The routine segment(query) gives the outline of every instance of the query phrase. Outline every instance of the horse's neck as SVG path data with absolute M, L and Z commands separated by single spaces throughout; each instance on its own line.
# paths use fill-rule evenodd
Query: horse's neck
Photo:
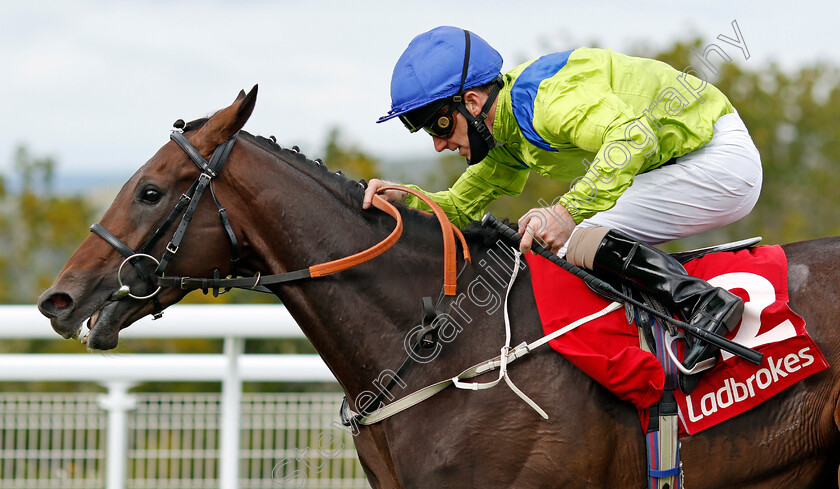
M 436 296 L 441 285 L 442 257 L 436 247 L 423 246 L 427 240 L 415 235 L 402 240 L 389 251 L 369 262 L 330 276 L 305 280 L 276 287 L 275 291 L 347 391 L 354 395 L 371 388 L 370 382 L 386 369 L 396 369 L 406 356 L 404 345 L 405 334 L 420 320 L 420 294 Z M 246 230 L 252 243 L 252 266 L 266 275 L 296 270 L 357 253 L 384 238 L 393 229 L 394 219 L 363 214 L 381 212 L 374 209 L 362 211 L 360 202 L 349 202 L 337 197 L 335 189 L 319 183 L 309 175 L 282 166 L 273 176 L 274 182 L 269 183 L 259 168 L 251 169 L 270 190 L 250 197 L 259 206 L 251 209 L 253 215 L 263 215 Z

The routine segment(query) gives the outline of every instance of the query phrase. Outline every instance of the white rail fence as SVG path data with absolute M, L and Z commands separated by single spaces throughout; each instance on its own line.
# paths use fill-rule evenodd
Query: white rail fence
M 337 394 L 243 394 L 242 382 L 335 382 L 332 374 L 317 355 L 244 354 L 245 338 L 302 338 L 301 331 L 282 305 L 175 305 L 158 321 L 142 320 L 122 332 L 120 338 L 223 338 L 223 354 L 0 354 L 0 381 L 76 381 L 101 383 L 108 391 L 104 394 L 0 394 L 0 486 L 28 488 L 216 488 L 229 489 L 249 487 L 368 487 L 352 448 L 352 436 L 336 428 L 340 398 Z M 33 306 L 0 306 L 0 339 L 60 339 Z M 152 381 L 222 382 L 222 394 L 146 394 L 129 392 L 133 384 Z M 311 450 L 327 432 L 348 449 L 323 455 L 320 450 Z

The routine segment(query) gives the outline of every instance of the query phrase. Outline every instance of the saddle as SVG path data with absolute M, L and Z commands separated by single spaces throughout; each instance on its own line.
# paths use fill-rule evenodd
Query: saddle
M 683 264 L 711 253 L 722 252 L 732 252 L 737 251 L 751 247 L 759 243 L 763 238 L 759 236 L 745 239 L 733 242 L 727 243 L 691 250 L 681 252 L 671 253 L 673 257 Z

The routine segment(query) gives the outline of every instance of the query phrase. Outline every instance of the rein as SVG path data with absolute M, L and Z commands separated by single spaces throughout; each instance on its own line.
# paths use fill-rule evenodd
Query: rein
M 154 319 L 161 317 L 163 308 L 156 296 L 163 287 L 186 289 L 213 289 L 214 295 L 218 295 L 220 289 L 240 288 L 271 292 L 265 286 L 306 279 L 322 277 L 348 269 L 371 260 L 392 247 L 400 239 L 403 229 L 402 216 L 396 207 L 378 195 L 374 195 L 372 205 L 393 217 L 396 223 L 390 234 L 380 242 L 367 249 L 352 255 L 294 271 L 264 276 L 258 273 L 255 277 L 221 278 L 217 268 L 212 278 L 168 277 L 164 275 L 164 270 L 176 254 L 203 193 L 209 187 L 220 214 L 220 219 L 231 246 L 232 271 L 235 271 L 238 260 L 238 242 L 225 211 L 213 192 L 212 181 L 217 176 L 230 154 L 238 133 L 216 148 L 209 162 L 203 158 L 199 152 L 181 132 L 174 131 L 170 136 L 185 152 L 201 171 L 199 177 L 181 197 L 165 221 L 136 252 L 99 223 L 92 224 L 91 230 L 126 257 L 118 268 L 117 277 L 120 288 L 111 295 L 111 300 L 122 300 L 128 297 L 137 300 L 152 299 L 154 306 Z M 433 305 L 430 297 L 423 297 L 423 316 L 421 329 L 415 337 L 414 350 L 436 341 L 437 320 L 442 310 L 449 308 L 457 291 L 457 248 L 455 237 L 461 242 L 464 261 L 471 264 L 469 249 L 461 231 L 450 222 L 442 208 L 422 192 L 402 186 L 385 186 L 378 191 L 399 190 L 417 196 L 429 206 L 441 226 L 444 249 L 444 278 L 442 292 L 437 304 Z M 145 282 L 156 289 L 148 295 L 140 296 L 131 293 L 129 286 L 123 284 L 121 273 L 126 263 L 131 263 Z M 183 211 L 184 215 L 159 261 L 147 252 L 171 226 Z M 396 383 L 396 375 L 372 402 L 374 406 L 380 405 Z M 132 259 L 148 259 L 157 265 L 153 278 L 147 269 Z M 415 361 L 409 354 L 397 370 L 397 375 L 401 375 Z M 353 417 L 364 420 L 369 414 L 365 408 Z M 342 406 L 347 406 L 346 396 Z M 509 346 L 501 351 L 507 353 Z
M 318 278 L 345 270 L 369 261 L 378 256 L 395 244 L 400 238 L 403 228 L 402 218 L 398 208 L 376 194 L 371 202 L 373 206 L 392 216 L 397 222 L 391 234 L 382 241 L 365 250 L 353 255 L 294 271 L 264 276 L 232 278 L 222 279 L 218 278 L 158 277 L 156 283 L 160 286 L 188 289 L 229 288 L 235 287 L 247 289 L 310 278 Z M 400 186 L 388 186 L 380 189 L 380 192 L 392 189 L 409 192 L 419 197 L 430 206 L 441 225 L 444 241 L 444 294 L 450 296 L 456 294 L 456 252 L 455 237 L 457 236 L 462 245 L 464 260 L 472 262 L 465 239 L 460 231 L 449 221 L 440 206 L 423 194 L 413 189 Z
M 188 290 L 201 289 L 206 293 L 209 288 L 217 296 L 220 289 L 240 288 L 268 292 L 267 285 L 321 277 L 348 269 L 371 260 L 392 247 L 400 238 L 403 228 L 402 218 L 398 208 L 376 194 L 372 201 L 373 206 L 393 217 L 396 222 L 394 229 L 385 239 L 365 250 L 349 256 L 294 271 L 264 276 L 258 273 L 255 277 L 221 278 L 218 268 L 212 278 L 168 277 L 164 274 L 165 269 L 176 254 L 203 193 L 209 187 L 220 216 L 220 220 L 231 247 L 232 272 L 235 272 L 238 259 L 238 242 L 224 208 L 219 202 L 212 188 L 212 180 L 217 176 L 228 157 L 236 140 L 238 133 L 216 148 L 209 162 L 203 158 L 199 152 L 181 132 L 173 131 L 170 136 L 184 151 L 201 171 L 199 177 L 181 197 L 167 218 L 138 250 L 134 250 L 99 223 L 92 224 L 90 231 L 99 236 L 125 257 L 117 272 L 120 288 L 112 294 L 111 300 L 121 300 L 129 297 L 138 300 L 152 299 L 154 306 L 154 319 L 161 317 L 163 308 L 156 296 L 164 286 Z M 465 239 L 460 230 L 451 223 L 440 206 L 419 191 L 401 186 L 382 187 L 381 192 L 391 189 L 407 192 L 418 197 L 428 205 L 441 225 L 444 242 L 444 296 L 453 297 L 456 292 L 456 235 L 461 243 L 465 261 L 470 263 L 471 259 Z M 144 296 L 132 294 L 128 285 L 124 285 L 121 276 L 122 270 L 127 263 L 131 263 L 145 282 L 156 290 Z M 161 238 L 183 211 L 183 217 L 159 260 L 148 254 L 148 250 Z M 157 264 L 153 275 L 135 259 L 147 259 Z

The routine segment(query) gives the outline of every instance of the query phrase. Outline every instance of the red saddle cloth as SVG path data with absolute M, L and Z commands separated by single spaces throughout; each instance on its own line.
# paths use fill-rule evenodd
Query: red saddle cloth
M 706 372 L 690 396 L 675 391 L 679 409 L 681 435 L 694 434 L 748 410 L 793 384 L 828 367 L 827 361 L 805 330 L 805 321 L 788 307 L 787 260 L 780 246 L 760 246 L 747 250 L 709 254 L 684 265 L 688 272 L 739 295 L 745 301 L 745 312 L 740 324 L 726 337 L 765 354 L 762 365 L 758 366 L 725 352 L 716 367 Z M 620 398 L 635 404 L 645 425 L 647 416 L 643 413 L 661 397 L 665 379 L 661 364 L 654 355 L 640 348 L 637 327 L 628 323 L 622 308 L 552 340 L 549 344 L 580 369 Z M 549 334 L 579 319 L 605 308 L 610 302 L 590 290 L 581 280 L 545 259 L 529 253 L 526 257 L 531 274 L 536 301 L 545 334 Z

